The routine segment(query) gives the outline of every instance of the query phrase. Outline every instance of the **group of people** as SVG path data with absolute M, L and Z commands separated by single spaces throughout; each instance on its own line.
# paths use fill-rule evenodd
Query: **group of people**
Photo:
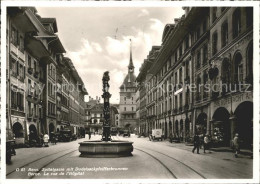
M 40 146 L 45 145 L 43 146 L 48 147 L 49 140 L 50 138 L 48 134 L 47 133 L 43 135 L 41 132 L 39 136 L 37 136 L 37 134 L 32 131 L 31 131 L 29 135 L 29 145 L 31 146 L 35 146 L 39 145 Z
M 194 137 L 194 146 L 192 150 L 193 154 L 196 149 L 197 153 L 198 154 L 199 154 L 199 150 L 203 144 L 204 153 L 206 153 L 206 150 L 208 150 L 210 154 L 211 153 L 210 151 L 211 143 L 211 139 L 209 135 L 207 133 L 204 137 L 203 135 L 203 140 L 201 140 L 200 136 L 196 133 Z M 238 133 L 236 133 L 232 141 L 232 145 L 235 152 L 235 157 L 238 158 L 238 155 L 240 151 L 240 142 Z
M 209 135 L 206 134 L 206 135 L 202 137 L 203 139 L 202 141 L 198 134 L 195 134 L 194 139 L 194 146 L 192 152 L 194 153 L 195 150 L 197 150 L 197 154 L 199 154 L 199 150 L 203 144 L 204 153 L 206 153 L 206 150 L 208 150 L 210 154 L 209 148 L 210 149 L 211 144 L 211 140 Z

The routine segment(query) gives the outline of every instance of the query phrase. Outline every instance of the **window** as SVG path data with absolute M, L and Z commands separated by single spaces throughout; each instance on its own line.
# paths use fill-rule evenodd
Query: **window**
M 37 70 L 37 64 L 35 59 L 34 61 L 34 72 L 38 71 Z
M 20 42 L 19 48 L 22 53 L 24 53 L 24 39 L 20 34 L 20 40 L 19 38 Z
M 225 11 L 227 8 L 228 7 L 221 7 L 221 13 Z
M 228 42 L 228 25 L 227 21 L 223 23 L 221 29 L 221 33 L 222 35 L 221 34 L 222 38 L 222 47 L 226 46 Z
M 189 37 L 188 35 L 185 39 L 185 49 L 186 51 L 189 47 Z
M 200 66 L 201 54 L 199 50 L 197 53 L 197 68 L 201 67 Z
M 250 26 L 253 25 L 253 8 L 251 7 L 246 7 L 246 24 L 248 28 Z
M 31 57 L 32 56 L 28 55 L 28 67 L 31 68 Z
M 241 15 L 240 8 L 237 8 L 234 12 L 232 18 L 233 34 L 233 38 L 236 38 L 239 34 L 241 31 Z
M 234 58 L 234 67 L 235 65 L 234 69 L 235 69 L 233 76 L 234 74 L 234 83 L 237 84 L 240 82 L 242 83 L 243 81 L 243 68 L 242 57 L 240 53 L 237 53 Z
M 200 26 L 196 31 L 196 35 L 197 39 L 198 40 L 200 36 Z
M 207 20 L 206 18 L 203 22 L 203 33 L 205 33 L 207 29 Z
M 18 40 L 20 40 L 19 33 L 16 28 L 12 27 L 11 30 L 11 43 L 16 46 L 16 47 L 20 45 L 20 41 Z
M 213 7 L 212 10 L 212 24 L 217 18 L 217 7 Z
M 222 83 L 225 84 L 229 84 L 230 80 L 230 64 L 228 59 L 226 58 L 225 58 L 222 63 Z
M 182 44 L 179 48 L 179 57 L 181 57 L 182 53 Z
M 250 76 L 250 75 L 253 76 L 253 43 L 251 42 L 248 47 L 247 52 L 247 75 Z
M 124 97 L 125 102 L 126 101 L 126 97 Z
M 203 47 L 203 65 L 207 63 L 208 57 L 208 47 L 206 43 Z
M 132 111 L 134 111 L 134 107 L 132 107 Z
M 179 73 L 179 83 L 182 83 L 182 75 L 183 71 L 182 73 L 182 68 L 180 68 Z
M 217 52 L 217 46 L 218 36 L 216 31 L 212 36 L 212 55 L 215 55 Z
M 177 58 L 177 51 L 175 54 L 175 61 L 176 63 L 178 59 Z

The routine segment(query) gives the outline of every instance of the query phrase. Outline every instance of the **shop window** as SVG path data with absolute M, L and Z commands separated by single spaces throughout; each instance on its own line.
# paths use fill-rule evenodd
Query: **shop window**
M 233 39 L 237 37 L 241 31 L 241 13 L 240 8 L 237 8 L 234 12 L 232 18 L 233 34 Z
M 227 21 L 223 23 L 221 29 L 222 43 L 222 47 L 226 46 L 228 42 L 228 25 Z

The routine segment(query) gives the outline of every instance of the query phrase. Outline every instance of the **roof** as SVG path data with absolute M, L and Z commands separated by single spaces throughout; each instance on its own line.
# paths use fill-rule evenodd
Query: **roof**
M 120 87 L 120 89 L 124 88 L 137 87 L 135 85 L 136 77 L 133 72 L 129 72 L 126 76 L 123 83 Z
M 52 23 L 53 25 L 53 27 L 54 33 L 58 32 L 57 23 L 56 22 L 56 18 L 41 18 L 41 22 L 44 24 L 45 23 Z

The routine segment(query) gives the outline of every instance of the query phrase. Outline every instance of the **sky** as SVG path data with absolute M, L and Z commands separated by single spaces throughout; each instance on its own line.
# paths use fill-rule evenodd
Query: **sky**
M 182 16 L 185 12 L 179 7 L 103 7 L 40 7 L 36 7 L 41 17 L 52 17 L 56 18 L 58 29 L 58 35 L 66 51 L 65 56 L 71 59 L 83 81 L 89 94 L 92 98 L 101 97 L 102 93 L 102 76 L 105 71 L 109 71 L 110 79 L 110 88 L 109 90 L 112 95 L 110 102 L 115 104 L 119 104 L 119 88 L 122 83 L 128 71 L 129 58 L 130 52 L 130 38 L 132 41 L 133 62 L 135 67 L 135 75 L 138 76 L 140 66 L 146 58 L 153 45 L 161 45 L 162 35 L 165 25 L 170 23 L 174 23 L 174 19 Z M 88 101 L 89 97 L 85 99 Z

